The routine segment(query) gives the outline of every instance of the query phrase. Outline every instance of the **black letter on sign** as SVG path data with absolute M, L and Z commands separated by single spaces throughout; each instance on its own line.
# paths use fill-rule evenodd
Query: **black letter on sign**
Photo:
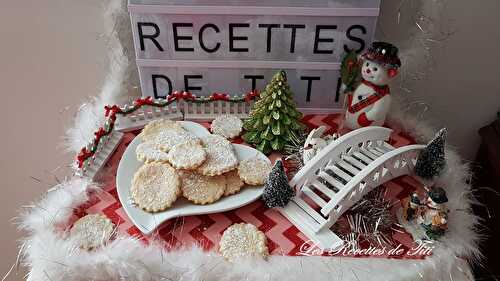
M 152 81 L 154 98 L 156 99 L 159 98 L 164 98 L 172 93 L 172 83 L 170 79 L 166 76 L 162 75 L 152 74 Z M 158 95 L 157 83 L 157 79 L 159 78 L 163 79 L 167 82 L 168 86 L 168 91 L 166 95 Z
M 216 33 L 219 33 L 220 31 L 218 27 L 214 24 L 210 23 L 207 23 L 200 28 L 199 33 L 199 42 L 202 49 L 207 52 L 210 53 L 216 52 L 220 47 L 221 43 L 219 42 L 217 42 L 215 46 L 212 48 L 211 49 L 207 47 L 206 46 L 203 41 L 203 35 L 204 31 L 208 28 L 212 28 Z
M 294 53 L 295 51 L 296 31 L 297 29 L 302 28 L 300 29 L 305 29 L 306 26 L 304 25 L 286 24 L 284 24 L 283 28 L 291 28 L 291 40 L 290 49 L 290 53 Z
M 342 81 L 341 77 L 339 77 L 337 83 L 335 98 L 335 102 L 339 102 L 340 96 L 340 89 Z
M 279 28 L 280 26 L 280 24 L 259 24 L 258 27 L 261 28 L 266 28 L 267 30 L 267 52 L 270 53 L 271 51 L 272 33 L 272 28 Z
M 155 23 L 139 22 L 137 23 L 138 27 L 138 32 L 141 51 L 145 51 L 145 48 L 144 39 L 150 39 L 158 49 L 160 51 L 164 51 L 164 50 L 159 43 L 155 38 L 159 36 L 160 35 L 160 31 L 159 27 Z M 148 26 L 153 28 L 155 32 L 153 33 L 155 34 L 150 34 L 144 35 L 143 30 L 143 26 Z
M 184 89 L 186 92 L 197 91 L 201 91 L 202 89 L 202 87 L 196 86 L 189 86 L 189 79 L 203 79 L 203 76 L 201 75 L 185 75 L 184 78 Z
M 179 41 L 182 40 L 193 40 L 192 36 L 180 36 L 178 33 L 178 27 L 193 27 L 193 23 L 172 23 L 173 30 L 174 44 L 175 51 L 182 52 L 194 52 L 194 48 L 190 47 L 179 47 Z
M 357 50 L 355 50 L 356 53 L 360 53 L 365 47 L 365 42 L 363 39 L 352 35 L 351 33 L 354 29 L 358 29 L 361 30 L 362 34 L 366 34 L 366 32 L 367 32 L 365 27 L 361 25 L 352 25 L 354 26 L 350 26 L 346 31 L 346 37 L 350 40 L 356 42 L 357 42 L 361 45 L 360 46 Z M 345 52 L 349 52 L 351 51 L 346 44 L 344 44 L 344 48 Z
M 320 38 L 320 34 L 322 29 L 328 30 L 336 30 L 338 26 L 334 25 L 317 25 L 316 28 L 315 36 L 314 49 L 314 53 L 317 54 L 331 54 L 333 53 L 333 49 L 329 50 L 320 50 L 319 47 L 319 43 L 323 42 L 326 43 L 333 43 L 335 39 L 331 38 Z
M 244 75 L 244 79 L 251 79 L 252 83 L 251 85 L 252 85 L 251 89 L 253 92 L 256 88 L 256 82 L 259 78 L 260 81 L 260 79 L 264 79 L 265 77 L 262 75 Z
M 307 80 L 308 82 L 307 87 L 306 102 L 309 102 L 311 97 L 312 83 L 312 81 L 316 80 L 320 80 L 320 77 L 306 76 L 301 76 L 301 80 Z
M 235 28 L 246 27 L 250 27 L 250 24 L 242 23 L 230 23 L 229 26 L 229 51 L 232 52 L 249 52 L 248 48 L 235 48 L 234 45 L 234 41 L 238 40 L 239 41 L 248 40 L 248 36 L 235 36 L 234 34 L 234 30 Z

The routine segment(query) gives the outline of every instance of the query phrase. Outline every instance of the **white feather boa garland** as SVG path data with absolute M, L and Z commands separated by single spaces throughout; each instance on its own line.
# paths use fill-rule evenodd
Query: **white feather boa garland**
M 20 217 L 20 228 L 28 234 L 21 242 L 21 262 L 29 268 L 27 280 L 148 280 L 291 280 L 382 280 L 386 281 L 413 280 L 473 280 L 466 260 L 480 256 L 477 246 L 479 236 L 475 230 L 479 220 L 470 210 L 473 198 L 470 186 L 466 182 L 469 176 L 468 168 L 454 151 L 446 150 L 448 167 L 439 180 L 446 190 L 449 198 L 449 230 L 431 256 L 423 260 L 398 260 L 371 258 L 307 257 L 270 256 L 268 260 L 250 260 L 233 264 L 226 261 L 215 251 L 205 252 L 197 247 L 166 252 L 160 239 L 147 245 L 132 237 L 119 234 L 105 246 L 91 252 L 79 249 L 77 242 L 72 240 L 65 228 L 75 208 L 88 200 L 88 192 L 99 188 L 88 179 L 75 177 L 54 187 L 39 201 Z M 103 107 L 107 104 L 123 104 L 130 101 L 130 96 L 138 82 L 134 62 L 128 19 L 124 0 L 109 0 L 109 6 L 105 13 L 107 30 L 110 71 L 100 94 L 80 109 L 76 117 L 74 127 L 68 130 L 66 145 L 72 151 L 77 151 L 91 140 L 94 132 L 103 122 Z M 395 101 L 390 119 L 391 124 L 402 127 L 417 139 L 423 142 L 429 139 L 436 131 L 413 115 L 397 109 L 403 108 Z
M 69 128 L 66 133 L 66 138 L 65 145 L 69 151 L 77 152 L 92 140 L 93 134 L 104 122 L 104 105 L 125 104 L 136 98 L 139 94 L 137 92 L 139 84 L 139 79 L 135 64 L 135 56 L 130 25 L 130 21 L 126 7 L 126 1 L 122 0 L 106 0 L 108 4 L 103 14 L 105 31 L 103 37 L 106 41 L 108 66 L 107 75 L 99 94 L 92 98 L 81 106 L 76 114 L 73 127 Z
M 81 250 L 63 228 L 72 215 L 73 210 L 88 199 L 87 192 L 96 188 L 89 180 L 82 178 L 74 178 L 55 187 L 50 191 L 26 213 L 21 216 L 21 228 L 30 234 L 22 242 L 22 262 L 31 269 L 27 280 L 196 280 L 306 280 L 472 280 L 466 261 L 458 257 L 470 257 L 477 253 L 475 244 L 477 236 L 473 230 L 476 219 L 468 210 L 470 205 L 469 188 L 463 181 L 466 166 L 460 164 L 458 157 L 452 152 L 448 152 L 448 169 L 441 181 L 447 183 L 451 209 L 448 233 L 434 251 L 432 256 L 422 261 L 416 260 L 396 260 L 372 258 L 306 257 L 271 256 L 268 260 L 248 260 L 233 264 L 226 261 L 215 251 L 205 252 L 196 247 L 166 252 L 160 239 L 147 245 L 133 237 L 120 235 L 106 245 L 94 251 Z

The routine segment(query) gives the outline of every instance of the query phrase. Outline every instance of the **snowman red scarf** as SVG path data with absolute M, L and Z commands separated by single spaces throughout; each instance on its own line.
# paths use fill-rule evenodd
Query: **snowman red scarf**
M 372 83 L 363 79 L 361 82 L 362 83 L 368 86 L 374 90 L 374 93 L 370 95 L 366 98 L 354 104 L 353 103 L 353 94 L 348 95 L 348 111 L 352 114 L 353 114 L 375 103 L 379 100 L 385 96 L 390 94 L 390 91 L 388 85 L 379 86 Z

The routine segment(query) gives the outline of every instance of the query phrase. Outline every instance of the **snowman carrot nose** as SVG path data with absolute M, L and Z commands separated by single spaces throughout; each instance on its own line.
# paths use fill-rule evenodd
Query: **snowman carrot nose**
M 366 69 L 366 73 L 369 73 L 367 74 L 371 73 L 371 70 L 370 69 Z

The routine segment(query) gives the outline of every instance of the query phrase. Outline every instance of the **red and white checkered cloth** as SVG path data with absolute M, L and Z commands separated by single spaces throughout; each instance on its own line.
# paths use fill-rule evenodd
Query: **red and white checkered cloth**
M 300 247 L 309 239 L 276 210 L 268 208 L 259 200 L 253 203 L 231 211 L 213 214 L 181 217 L 167 221 L 155 232 L 155 237 L 164 240 L 167 248 L 173 248 L 195 244 L 208 250 L 216 247 L 224 230 L 232 224 L 241 222 L 252 223 L 265 233 L 268 241 L 269 252 L 274 255 L 284 255 L 293 256 L 300 255 Z M 75 218 L 90 214 L 98 213 L 106 215 L 117 226 L 119 232 L 135 236 L 147 241 L 151 237 L 145 237 L 133 224 L 127 216 L 118 198 L 115 182 L 116 170 L 121 157 L 127 146 L 137 134 L 137 132 L 126 134 L 104 169 L 105 173 L 102 178 L 103 190 L 92 194 L 90 200 L 75 212 Z M 385 184 L 388 190 L 387 196 L 395 201 L 406 197 L 412 192 L 422 188 L 418 182 L 411 177 L 405 176 L 393 180 Z M 304 115 L 303 122 L 311 128 L 323 125 L 327 126 L 329 134 L 337 132 L 341 119 L 341 114 L 333 114 L 329 115 Z M 391 137 L 390 144 L 397 147 L 415 143 L 412 139 L 401 132 L 394 132 Z M 414 247 L 412 239 L 408 234 L 395 232 L 392 236 L 394 240 L 400 242 L 404 248 Z M 390 258 L 422 258 L 419 256 L 402 256 Z M 208 122 L 202 125 L 209 127 Z

